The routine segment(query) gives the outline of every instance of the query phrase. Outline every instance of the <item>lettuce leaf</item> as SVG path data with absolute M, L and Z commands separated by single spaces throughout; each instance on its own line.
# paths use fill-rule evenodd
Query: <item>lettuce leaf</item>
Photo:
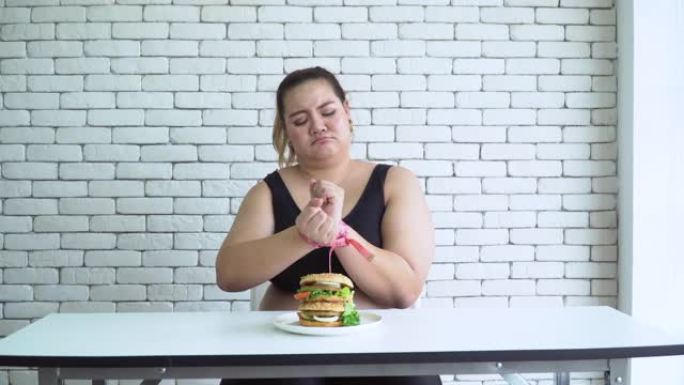
M 360 316 L 353 303 L 347 302 L 345 305 L 345 309 L 341 317 L 343 326 L 354 326 L 360 324 Z
M 309 291 L 310 293 L 308 300 L 314 299 L 321 296 L 336 296 L 341 297 L 348 301 L 350 301 L 353 297 L 353 291 L 347 287 L 345 287 L 340 290 L 333 290 L 313 289 L 309 289 L 305 288 L 301 288 L 298 292 Z

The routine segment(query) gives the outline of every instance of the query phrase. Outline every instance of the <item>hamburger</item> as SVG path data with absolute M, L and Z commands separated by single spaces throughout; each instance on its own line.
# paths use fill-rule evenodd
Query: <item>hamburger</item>
M 300 288 L 294 297 L 301 302 L 298 309 L 299 324 L 304 326 L 325 327 L 353 326 L 360 324 L 360 317 L 353 302 L 354 284 L 346 275 L 334 273 L 307 274 L 300 278 Z

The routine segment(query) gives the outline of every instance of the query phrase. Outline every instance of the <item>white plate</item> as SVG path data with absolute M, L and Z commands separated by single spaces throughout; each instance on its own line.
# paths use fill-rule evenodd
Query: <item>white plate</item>
M 297 334 L 320 336 L 330 336 L 345 335 L 358 332 L 363 331 L 376 326 L 381 322 L 382 318 L 380 315 L 374 313 L 361 311 L 360 314 L 360 324 L 355 326 L 327 327 L 313 327 L 303 326 L 298 323 L 298 317 L 296 312 L 292 312 L 279 315 L 273 321 L 274 325 L 278 328 L 285 331 Z

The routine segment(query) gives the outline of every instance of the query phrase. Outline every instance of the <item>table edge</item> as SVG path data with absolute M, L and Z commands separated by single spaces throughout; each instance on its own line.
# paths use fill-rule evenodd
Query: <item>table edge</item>
M 32 356 L 0 355 L 0 366 L 19 367 L 76 367 L 83 368 L 112 367 L 191 367 L 234 366 L 288 366 L 311 365 L 329 365 L 333 354 L 335 364 L 344 365 L 373 364 L 463 363 L 485 362 L 548 361 L 570 361 L 604 359 L 616 359 L 684 355 L 684 344 L 668 345 L 589 349 L 535 350 L 485 351 L 372 353 L 314 354 L 279 355 L 245 355 L 239 356 L 227 355 L 121 356 Z

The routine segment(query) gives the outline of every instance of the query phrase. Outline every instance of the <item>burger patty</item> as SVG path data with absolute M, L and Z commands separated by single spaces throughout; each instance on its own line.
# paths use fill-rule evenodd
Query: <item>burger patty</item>
M 344 312 L 345 308 L 344 302 L 338 302 L 316 301 L 306 301 L 301 303 L 298 309 L 301 311 L 312 311 L 317 313 L 322 312 L 335 312 L 340 313 Z

